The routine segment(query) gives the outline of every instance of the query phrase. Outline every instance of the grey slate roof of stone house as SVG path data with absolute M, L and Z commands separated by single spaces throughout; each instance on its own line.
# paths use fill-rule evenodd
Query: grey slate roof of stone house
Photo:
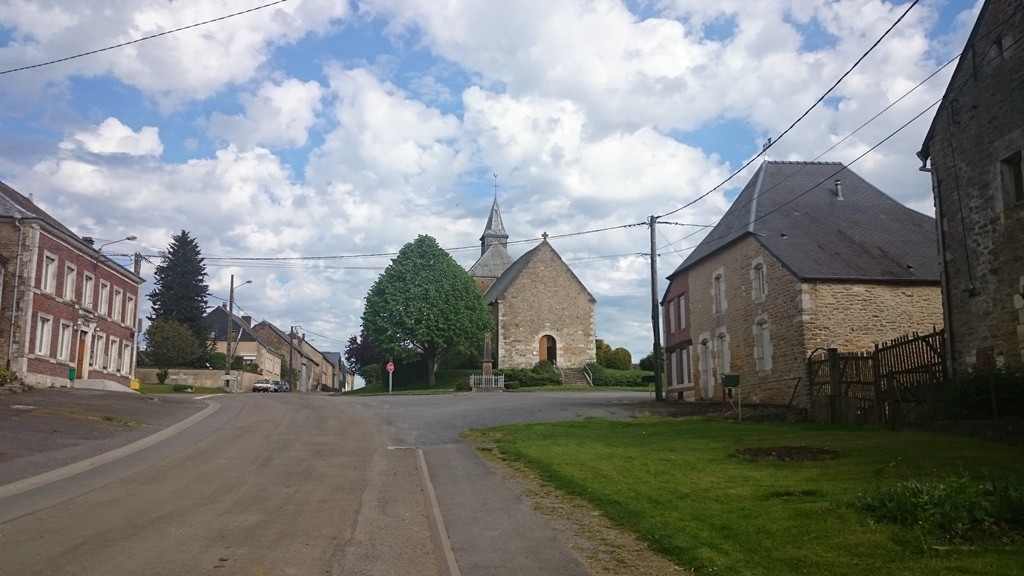
M 226 340 L 228 328 L 227 309 L 222 306 L 217 306 L 208 311 L 204 318 L 205 325 L 213 332 L 213 339 L 217 341 Z M 242 318 L 237 315 L 232 314 L 232 329 L 240 326 L 241 332 L 239 337 L 239 341 L 250 342 L 256 342 L 265 348 L 274 352 L 280 355 L 277 351 L 272 348 L 267 341 L 259 336 Z
M 485 301 L 489 304 L 502 299 L 510 286 L 537 256 L 542 250 L 550 251 L 566 268 L 576 282 L 581 286 L 588 296 L 591 302 L 596 302 L 596 300 L 586 287 L 565 263 L 545 238 L 540 244 L 524 254 L 508 267 L 487 291 L 484 296 Z
M 904 206 L 840 163 L 768 161 L 763 163 L 715 227 L 669 278 L 691 267 L 744 237 L 753 237 L 800 280 L 815 280 L 938 283 L 940 275 L 935 219 Z M 840 180 L 841 199 L 837 192 L 834 180 Z

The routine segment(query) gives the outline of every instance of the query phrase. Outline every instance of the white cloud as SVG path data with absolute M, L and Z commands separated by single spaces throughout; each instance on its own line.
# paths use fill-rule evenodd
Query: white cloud
M 158 128 L 151 126 L 144 126 L 137 133 L 117 119 L 112 117 L 107 119 L 94 129 L 78 131 L 61 143 L 60 147 L 65 150 L 80 148 L 88 152 L 99 154 L 126 154 L 132 156 L 159 156 L 163 150 L 163 146 L 160 140 Z
M 256 94 L 240 93 L 239 99 L 244 108 L 243 114 L 227 115 L 216 111 L 209 119 L 208 130 L 211 135 L 242 148 L 257 146 L 276 147 L 303 147 L 307 142 L 310 128 L 316 123 L 321 106 L 322 87 L 315 81 L 301 82 L 295 79 L 288 79 L 279 83 L 263 82 Z

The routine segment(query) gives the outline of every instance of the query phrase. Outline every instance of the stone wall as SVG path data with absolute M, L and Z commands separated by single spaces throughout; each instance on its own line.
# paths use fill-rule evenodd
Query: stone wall
M 809 400 L 805 379 L 807 356 L 816 348 L 834 344 L 845 350 L 871 350 L 874 344 L 915 331 L 928 332 L 943 325 L 939 286 L 836 283 L 802 283 L 753 238 L 749 237 L 689 269 L 690 328 L 693 339 L 691 354 L 695 399 L 721 399 L 721 373 L 739 373 L 744 401 L 780 404 L 789 404 L 791 397 L 796 405 L 806 406 Z M 757 367 L 755 337 L 759 322 L 768 327 L 770 347 L 764 353 L 765 361 L 761 369 Z M 714 311 L 713 279 L 716 274 L 722 275 L 725 290 L 723 311 Z M 753 269 L 759 263 L 764 269 L 764 294 L 755 288 Z
M 498 368 L 530 368 L 540 360 L 540 341 L 543 336 L 552 336 L 556 340 L 558 365 L 564 367 L 579 367 L 596 360 L 595 343 L 595 300 L 549 244 L 545 241 L 541 243 L 527 265 L 510 285 L 496 305 Z
M 985 4 L 985 12 L 951 79 L 953 97 L 948 97 L 937 112 L 928 143 L 931 156 L 932 182 L 942 239 L 947 286 L 946 305 L 953 359 L 958 370 L 977 362 L 1004 362 L 1011 366 L 1024 366 L 1024 203 L 1014 196 L 1005 160 L 1017 158 L 1018 167 L 1024 144 L 1024 45 L 1019 34 L 1024 30 L 1024 13 L 1018 0 L 991 0 Z

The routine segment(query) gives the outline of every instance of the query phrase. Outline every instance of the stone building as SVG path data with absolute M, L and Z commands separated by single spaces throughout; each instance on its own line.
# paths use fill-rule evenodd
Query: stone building
M 540 244 L 513 261 L 507 251 L 507 238 L 495 198 L 481 241 L 481 256 L 469 270 L 492 311 L 494 330 L 485 344 L 497 368 L 530 368 L 541 361 L 549 361 L 563 368 L 579 368 L 596 360 L 595 299 L 550 244 L 546 232 Z
M 126 269 L 103 254 L 105 244 L 95 245 L 92 238 L 80 237 L 19 192 L 0 181 L 0 264 L 4 265 L 0 273 L 0 355 L 7 370 L 28 385 L 39 387 L 73 386 L 128 391 L 135 371 L 139 325 L 138 308 L 142 279 L 136 271 Z
M 720 399 L 722 374 L 739 374 L 744 401 L 785 404 L 791 401 L 807 405 L 807 387 L 800 387 L 809 353 L 832 346 L 844 351 L 871 350 L 876 343 L 915 331 L 929 331 L 942 326 L 935 220 L 903 206 L 839 163 L 793 162 L 764 162 L 713 230 L 668 278 L 669 285 L 662 300 L 669 393 L 688 399 Z
M 1024 152 L 1024 10 L 1019 0 L 989 0 L 984 3 L 919 153 L 923 171 L 930 172 L 937 216 L 941 229 L 940 242 L 948 358 L 953 375 L 973 364 L 1024 367 L 1024 176 L 1021 159 Z
M 274 348 L 253 331 L 252 318 L 248 316 L 229 315 L 227 302 L 213 308 L 204 317 L 205 325 L 209 328 L 214 345 L 214 350 L 227 354 L 230 348 L 231 356 L 241 359 L 242 364 L 247 367 L 255 365 L 260 375 L 270 380 L 280 380 L 282 375 L 283 354 Z

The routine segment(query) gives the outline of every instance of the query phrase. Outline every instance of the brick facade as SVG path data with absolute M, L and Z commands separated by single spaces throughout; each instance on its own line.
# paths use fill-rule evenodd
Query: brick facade
M 1024 13 L 1018 0 L 990 0 L 985 2 L 919 155 L 926 163 L 929 159 L 943 254 L 948 345 L 956 372 L 975 363 L 1005 363 L 1011 366 L 1024 366 L 1024 198 L 1021 193 L 1021 158 L 1024 148 Z
M 135 367 L 141 278 L 103 256 L 89 244 L 62 228 L 49 225 L 45 219 L 25 218 L 0 218 L 0 252 L 8 258 L 0 298 L 0 338 L 5 367 L 27 384 L 38 387 L 71 386 L 70 371 L 75 368 L 76 381 L 89 380 L 102 385 L 129 386 Z

